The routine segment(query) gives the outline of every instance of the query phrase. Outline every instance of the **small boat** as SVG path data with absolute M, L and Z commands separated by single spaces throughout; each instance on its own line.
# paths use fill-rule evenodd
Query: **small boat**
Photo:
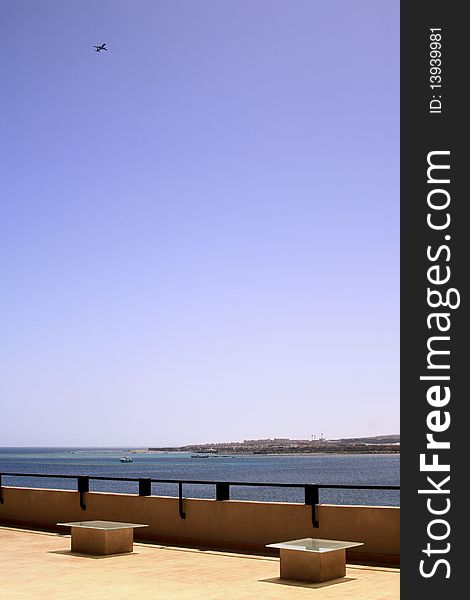
M 121 464 L 122 463 L 132 463 L 133 461 L 134 460 L 130 457 L 126 455 L 122 456 L 120 459 Z
M 207 454 L 193 454 L 192 453 L 191 458 L 209 458 L 209 455 Z

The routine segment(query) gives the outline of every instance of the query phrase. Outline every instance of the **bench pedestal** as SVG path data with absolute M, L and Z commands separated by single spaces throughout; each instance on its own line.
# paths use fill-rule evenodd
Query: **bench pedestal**
M 100 530 L 88 528 L 71 527 L 71 549 L 73 552 L 94 554 L 99 555 L 106 555 L 124 553 L 128 553 L 133 551 L 133 528 L 126 529 Z
M 320 553 L 306 552 L 300 552 L 296 550 L 289 550 L 280 548 L 280 577 L 284 579 L 317 582 L 322 582 L 337 578 L 344 577 L 346 573 L 346 567 L 345 550 L 341 549 L 329 552 Z

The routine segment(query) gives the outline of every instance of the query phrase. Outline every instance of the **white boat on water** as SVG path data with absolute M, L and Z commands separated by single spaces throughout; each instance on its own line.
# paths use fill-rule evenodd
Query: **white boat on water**
M 133 461 L 134 460 L 130 457 L 126 455 L 122 456 L 120 459 L 121 464 L 122 463 L 132 463 Z

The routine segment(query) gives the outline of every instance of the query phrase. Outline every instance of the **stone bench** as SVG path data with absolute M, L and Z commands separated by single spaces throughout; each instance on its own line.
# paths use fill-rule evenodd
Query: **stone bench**
M 280 578 L 285 579 L 316 582 L 321 582 L 342 577 L 346 575 L 346 558 L 345 549 L 363 545 L 363 543 L 345 541 L 327 540 L 312 538 L 304 538 L 302 539 L 270 544 L 266 547 L 280 548 Z
M 62 523 L 57 523 L 58 526 L 71 526 L 71 551 L 81 553 L 100 555 L 106 555 L 133 552 L 133 529 L 141 527 L 146 527 L 149 525 L 141 524 L 116 522 L 95 520 L 96 521 L 86 521 Z

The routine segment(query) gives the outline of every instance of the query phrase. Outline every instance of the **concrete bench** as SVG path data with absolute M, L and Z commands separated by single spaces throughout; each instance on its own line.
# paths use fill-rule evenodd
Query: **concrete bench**
M 75 552 L 99 555 L 106 555 L 133 552 L 133 529 L 141 527 L 146 527 L 149 525 L 141 524 L 116 522 L 95 520 L 96 521 L 86 521 L 62 523 L 56 523 L 58 525 L 71 527 L 71 551 Z
M 304 538 L 302 539 L 270 544 L 266 547 L 280 548 L 280 578 L 285 579 L 316 582 L 321 582 L 346 576 L 346 560 L 345 549 L 363 545 L 361 542 L 355 542 Z

